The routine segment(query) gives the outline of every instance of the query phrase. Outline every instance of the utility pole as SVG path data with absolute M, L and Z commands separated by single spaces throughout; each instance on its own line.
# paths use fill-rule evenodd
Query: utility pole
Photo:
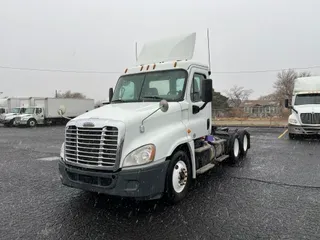
M 55 90 L 55 98 L 58 98 L 58 92 L 59 91 Z

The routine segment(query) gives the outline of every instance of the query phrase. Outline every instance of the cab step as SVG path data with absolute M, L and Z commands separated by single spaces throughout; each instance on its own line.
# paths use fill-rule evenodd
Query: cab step
M 196 171 L 196 174 L 202 174 L 215 167 L 215 164 L 211 163 L 208 164 L 200 168 Z
M 218 158 L 214 160 L 217 162 L 221 162 L 227 159 L 228 157 L 229 159 L 229 155 L 223 155 Z

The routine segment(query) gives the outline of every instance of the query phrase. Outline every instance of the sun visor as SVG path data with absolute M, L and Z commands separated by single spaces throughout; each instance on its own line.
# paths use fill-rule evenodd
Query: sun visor
M 196 33 L 190 33 L 192 34 L 187 34 L 176 37 L 155 41 L 149 42 L 144 45 L 137 59 L 137 64 L 139 65 L 155 63 L 170 61 L 183 60 L 188 60 L 192 59 L 194 52 L 196 37 Z

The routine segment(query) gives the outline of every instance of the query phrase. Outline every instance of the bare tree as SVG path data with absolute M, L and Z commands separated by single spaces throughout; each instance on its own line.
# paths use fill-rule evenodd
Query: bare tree
M 260 95 L 259 100 L 267 100 L 272 101 L 277 100 L 277 97 L 275 93 L 272 93 L 267 95 L 261 96 Z
M 228 98 L 228 102 L 230 107 L 236 107 L 234 108 L 240 107 L 241 103 L 247 100 L 248 100 L 249 96 L 253 93 L 253 90 L 249 89 L 247 90 L 243 88 L 245 87 L 236 86 L 235 84 L 230 90 L 226 92 L 226 94 Z
M 72 92 L 69 90 L 64 93 L 57 93 L 57 98 L 74 98 L 83 99 L 87 97 L 83 94 L 78 92 Z
M 311 76 L 311 72 L 304 72 L 298 73 L 294 70 L 292 69 L 288 69 L 290 70 L 283 70 L 277 74 L 277 79 L 275 83 L 274 84 L 275 91 L 274 96 L 275 100 L 279 101 L 280 105 L 283 106 L 284 100 L 287 99 L 291 100 L 295 81 L 298 77 L 307 77 Z

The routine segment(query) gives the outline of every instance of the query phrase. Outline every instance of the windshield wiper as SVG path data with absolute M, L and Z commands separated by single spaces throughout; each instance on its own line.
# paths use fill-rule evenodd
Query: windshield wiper
M 162 98 L 158 96 L 143 96 L 142 99 L 157 99 L 162 100 Z

